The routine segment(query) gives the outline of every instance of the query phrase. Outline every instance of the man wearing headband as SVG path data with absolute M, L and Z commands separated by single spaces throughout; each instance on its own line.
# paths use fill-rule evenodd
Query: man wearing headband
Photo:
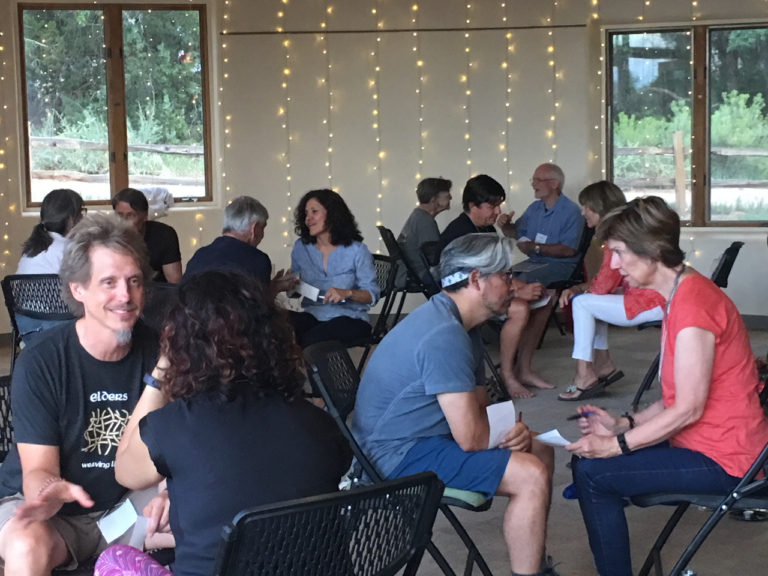
M 514 295 L 508 274 L 511 264 L 512 240 L 488 234 L 469 234 L 451 242 L 441 254 L 440 274 L 443 291 L 412 312 L 385 337 L 373 354 L 363 375 L 356 401 L 352 430 L 357 440 L 383 477 L 390 479 L 425 471 L 434 471 L 448 487 L 482 493 L 487 499 L 496 494 L 510 498 L 503 527 L 513 575 L 556 575 L 544 550 L 554 457 L 552 449 L 533 441 L 531 433 L 523 423 L 517 423 L 497 448 L 489 449 L 489 428 L 482 342 L 477 328 L 492 316 L 505 314 Z

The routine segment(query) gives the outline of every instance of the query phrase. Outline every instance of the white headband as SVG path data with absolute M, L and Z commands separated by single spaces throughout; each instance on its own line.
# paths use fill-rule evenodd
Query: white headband
M 441 282 L 443 288 L 447 287 L 460 282 L 468 278 L 469 278 L 469 274 L 464 272 L 457 272 L 442 279 Z

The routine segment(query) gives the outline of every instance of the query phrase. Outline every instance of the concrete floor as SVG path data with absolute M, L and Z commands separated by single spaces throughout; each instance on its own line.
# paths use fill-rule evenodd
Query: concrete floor
M 689 566 L 700 576 L 720 576 L 731 575 L 756 576 L 768 573 L 768 523 L 746 523 L 726 517 L 718 525 Z M 557 390 L 537 391 L 536 398 L 517 401 L 517 407 L 524 412 L 524 420 L 533 430 L 544 431 L 557 427 L 565 438 L 576 440 L 579 436 L 577 424 L 564 419 L 573 412 L 576 404 L 557 401 L 557 396 L 570 382 L 576 365 L 571 358 L 572 336 L 562 337 L 552 328 L 534 359 L 534 366 L 544 378 L 557 386 Z M 570 455 L 563 449 L 556 449 L 556 469 L 547 543 L 547 550 L 558 564 L 557 569 L 562 576 L 592 576 L 596 574 L 577 500 L 564 500 L 561 492 L 571 481 L 570 470 L 565 467 Z M 625 374 L 624 378 L 609 388 L 609 392 L 598 403 L 618 415 L 628 409 L 641 380 L 659 348 L 659 330 L 651 329 L 641 332 L 626 328 L 612 328 L 610 336 L 611 351 L 616 364 Z M 457 515 L 475 541 L 494 574 L 502 575 L 510 573 L 507 553 L 501 530 L 506 499 L 497 496 L 489 512 L 475 513 L 457 510 Z M 633 564 L 635 571 L 639 570 L 656 537 L 674 509 L 663 507 L 643 509 L 629 506 L 626 510 L 631 534 Z M 664 564 L 666 571 L 671 569 L 682 551 L 708 516 L 708 511 L 689 509 L 667 545 Z M 438 515 L 433 540 L 459 574 L 463 572 L 462 544 L 445 519 Z M 768 350 L 768 332 L 750 331 L 750 338 L 755 354 L 765 355 Z M 426 554 L 418 575 L 440 575 L 440 570 Z M 658 383 L 643 399 L 649 403 L 659 399 Z

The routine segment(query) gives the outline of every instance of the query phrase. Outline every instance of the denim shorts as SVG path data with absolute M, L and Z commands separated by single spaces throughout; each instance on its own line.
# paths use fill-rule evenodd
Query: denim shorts
M 388 478 L 391 479 L 427 471 L 435 472 L 439 478 L 447 487 L 457 489 L 482 493 L 487 498 L 491 498 L 495 493 L 505 472 L 510 456 L 509 450 L 499 448 L 472 452 L 464 452 L 452 438 L 437 436 L 418 441 L 408 452 Z

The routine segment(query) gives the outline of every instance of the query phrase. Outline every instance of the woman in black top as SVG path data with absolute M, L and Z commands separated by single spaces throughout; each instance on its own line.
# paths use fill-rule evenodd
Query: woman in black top
M 135 490 L 148 488 L 166 479 L 170 504 L 168 524 L 176 542 L 175 575 L 209 576 L 212 572 L 222 527 L 245 508 L 335 491 L 352 458 L 349 446 L 330 416 L 298 396 L 304 381 L 301 354 L 285 316 L 258 282 L 236 273 L 205 272 L 190 279 L 179 288 L 179 302 L 169 313 L 168 322 L 161 335 L 161 361 L 152 376 L 127 426 L 116 455 L 115 474 L 121 484 Z M 151 522 L 149 533 L 166 529 L 163 521 L 155 528 L 161 506 Z M 115 573 L 114 564 L 102 573 Z

